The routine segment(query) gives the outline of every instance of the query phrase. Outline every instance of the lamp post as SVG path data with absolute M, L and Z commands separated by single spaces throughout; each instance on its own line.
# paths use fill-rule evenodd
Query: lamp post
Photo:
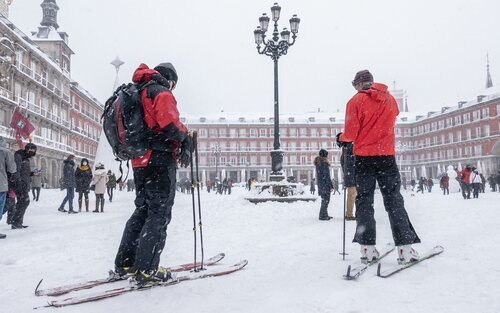
M 215 178 L 219 177 L 218 176 L 218 165 L 219 157 L 221 150 L 221 148 L 217 142 L 211 149 L 212 151 L 212 153 L 215 157 L 215 163 L 216 167 L 215 172 Z
M 280 57 L 287 54 L 288 48 L 294 44 L 297 36 L 300 20 L 297 15 L 293 15 L 290 21 L 290 31 L 286 27 L 280 33 L 278 30 L 278 21 L 280 17 L 281 7 L 276 3 L 271 7 L 272 19 L 274 23 L 274 28 L 271 38 L 266 40 L 266 33 L 268 29 L 270 18 L 264 13 L 259 19 L 259 26 L 254 30 L 254 35 L 258 53 L 264 55 L 270 56 L 274 63 L 274 139 L 273 150 L 271 151 L 272 167 L 270 175 L 270 180 L 275 181 L 281 181 L 284 177 L 282 171 L 283 153 L 280 149 L 279 130 L 279 103 L 278 80 L 278 61 Z M 290 34 L 292 35 L 290 42 Z

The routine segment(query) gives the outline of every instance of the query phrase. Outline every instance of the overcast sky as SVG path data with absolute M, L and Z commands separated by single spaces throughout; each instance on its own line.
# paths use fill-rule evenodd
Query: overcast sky
M 457 101 L 473 97 L 486 86 L 486 53 L 489 52 L 494 85 L 500 82 L 500 43 L 498 39 L 500 0 L 469 0 L 415 1 L 385 0 L 376 2 L 368 0 L 286 0 L 278 3 L 283 7 L 280 28 L 289 27 L 288 19 L 295 13 L 302 19 L 297 42 L 280 61 L 280 99 L 282 112 L 329 111 L 342 110 L 354 91 L 350 84 L 356 71 L 367 68 L 374 74 L 375 80 L 407 90 L 410 111 L 438 110 L 442 105 L 454 105 Z M 234 112 L 261 112 L 273 115 L 273 67 L 271 58 L 257 54 L 252 32 L 258 24 L 258 18 L 264 11 L 269 14 L 273 1 L 253 0 L 175 0 L 56 0 L 60 8 L 58 16 L 59 30 L 69 33 L 70 46 L 76 53 L 72 58 L 72 77 L 103 102 L 112 90 L 115 72 L 110 63 L 117 55 L 126 63 L 121 69 L 120 79 L 124 82 L 129 80 L 135 68 L 143 61 L 151 66 L 167 61 L 173 62 L 179 73 L 179 83 L 175 92 L 181 113 Z M 36 29 L 42 19 L 41 0 L 15 0 L 10 8 L 10 19 L 26 33 Z

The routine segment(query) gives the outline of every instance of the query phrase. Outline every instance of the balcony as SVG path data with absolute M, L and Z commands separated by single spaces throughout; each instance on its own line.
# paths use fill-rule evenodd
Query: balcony
M 63 94 L 59 88 L 55 87 L 53 83 L 47 81 L 47 78 L 33 71 L 32 69 L 25 65 L 20 62 L 16 61 L 16 67 L 20 72 L 29 77 L 58 96 L 59 97 L 63 97 L 63 100 L 64 100 L 69 103 L 69 95 L 67 95 L 67 99 L 62 96 L 64 95 Z
M 33 113 L 57 124 L 69 129 L 69 121 L 63 119 L 59 116 L 55 115 L 47 110 L 38 105 L 19 97 L 14 97 L 14 102 L 18 103 L 21 108 L 24 108 Z

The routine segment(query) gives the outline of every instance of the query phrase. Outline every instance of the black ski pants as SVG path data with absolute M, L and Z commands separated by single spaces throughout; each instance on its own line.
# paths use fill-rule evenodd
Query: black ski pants
M 171 220 L 171 213 L 174 202 L 176 187 L 176 169 L 174 164 L 170 166 L 161 166 L 138 168 L 134 168 L 134 179 L 136 190 L 135 211 L 127 222 L 116 258 L 115 263 L 116 267 L 129 267 L 133 266 L 140 271 L 150 273 L 156 271 L 159 265 L 160 257 L 165 245 L 167 227 Z
M 41 192 L 41 187 L 32 187 L 32 191 L 33 199 L 34 201 L 38 201 L 39 200 L 40 190 Z
M 418 243 L 421 242 L 410 221 L 404 206 L 404 200 L 400 192 L 401 182 L 399 171 L 394 156 L 355 156 L 357 193 L 356 202 L 356 218 L 357 224 L 356 233 L 353 241 L 363 245 L 376 245 L 376 222 L 374 216 L 374 193 L 377 181 L 383 197 L 385 209 L 388 214 L 394 241 L 396 246 Z

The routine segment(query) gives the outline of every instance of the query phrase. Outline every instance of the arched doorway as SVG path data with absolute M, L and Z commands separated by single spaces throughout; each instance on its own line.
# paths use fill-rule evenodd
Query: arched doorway
M 47 188 L 46 187 L 47 182 L 48 183 L 51 184 L 48 182 L 49 178 L 49 174 L 47 162 L 45 158 L 41 158 L 40 161 L 40 166 L 42 173 L 42 181 L 43 187 Z
M 58 171 L 57 162 L 54 160 L 52 160 L 51 165 L 51 175 L 50 184 L 52 188 L 54 188 L 59 187 L 58 182 Z

